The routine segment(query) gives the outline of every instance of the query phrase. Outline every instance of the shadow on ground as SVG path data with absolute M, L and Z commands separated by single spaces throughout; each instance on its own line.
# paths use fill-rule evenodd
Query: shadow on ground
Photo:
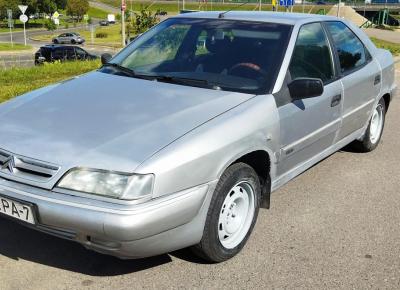
M 171 256 L 167 254 L 149 258 L 133 260 L 123 260 L 110 256 L 100 254 L 86 249 L 78 243 L 68 241 L 32 230 L 12 221 L 0 217 L 0 254 L 9 258 L 17 261 L 21 259 L 53 267 L 93 276 L 114 276 L 132 273 L 159 266 L 168 263 L 172 261 Z M 172 256 L 195 263 L 202 263 L 202 260 L 196 258 L 191 254 L 189 250 L 181 250 L 176 252 L 171 253 Z

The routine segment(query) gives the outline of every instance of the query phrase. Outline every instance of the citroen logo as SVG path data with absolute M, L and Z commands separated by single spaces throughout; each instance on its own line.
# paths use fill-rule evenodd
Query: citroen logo
M 1 166 L 1 169 L 6 169 L 11 173 L 15 172 L 14 171 L 14 169 L 15 163 L 14 158 L 13 156 L 9 156 L 4 162 Z

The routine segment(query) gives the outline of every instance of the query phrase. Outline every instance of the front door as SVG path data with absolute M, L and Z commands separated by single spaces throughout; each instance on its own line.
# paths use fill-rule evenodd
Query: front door
M 332 145 L 340 127 L 341 117 L 341 110 L 342 86 L 335 73 L 333 56 L 326 33 L 321 24 L 322 23 L 311 23 L 302 26 L 300 29 L 287 75 L 286 83 L 298 78 L 318 78 L 322 80 L 324 84 L 324 91 L 322 95 L 317 97 L 293 101 L 290 98 L 287 87 L 283 89 L 282 98 L 287 100 L 279 100 L 279 93 L 276 97 L 281 123 L 280 131 L 281 137 L 280 163 L 278 167 L 278 175 L 282 175 L 300 166 L 312 157 L 317 155 Z

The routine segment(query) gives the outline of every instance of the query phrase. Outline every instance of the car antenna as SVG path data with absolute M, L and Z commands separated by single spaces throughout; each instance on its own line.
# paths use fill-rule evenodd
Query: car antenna
M 235 9 L 240 7 L 244 5 L 249 3 L 252 0 L 247 0 L 249 1 L 244 2 L 237 6 L 235 6 L 228 10 L 220 13 L 218 16 L 219 19 L 224 18 L 224 15 L 234 10 Z

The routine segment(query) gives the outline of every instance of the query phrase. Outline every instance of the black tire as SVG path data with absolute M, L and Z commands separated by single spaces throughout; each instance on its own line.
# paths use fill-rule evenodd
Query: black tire
M 76 42 L 73 38 L 71 41 L 71 44 L 76 44 Z
M 226 169 L 219 181 L 214 192 L 208 211 L 202 239 L 199 244 L 196 245 L 191 248 L 196 255 L 210 262 L 221 262 L 230 259 L 240 252 L 246 243 L 253 229 L 257 219 L 261 198 L 261 191 L 260 182 L 257 174 L 253 168 L 244 163 L 235 163 Z M 249 228 L 246 234 L 239 244 L 232 248 L 225 248 L 220 241 L 218 233 L 219 219 L 223 204 L 227 195 L 231 193 L 232 188 L 240 182 L 245 182 L 252 187 L 254 194 L 254 214 Z
M 58 44 L 60 42 L 56 39 L 54 39 L 53 42 L 54 44 Z
M 383 98 L 381 98 L 376 107 L 381 106 L 382 110 L 382 116 L 383 122 L 381 131 L 379 137 L 374 141 L 376 142 L 372 142 L 370 132 L 371 128 L 371 124 L 372 118 L 370 120 L 368 126 L 364 135 L 362 139 L 354 141 L 350 144 L 351 148 L 357 152 L 370 152 L 374 150 L 378 146 L 382 136 L 384 128 L 385 120 L 386 106 L 385 102 Z

